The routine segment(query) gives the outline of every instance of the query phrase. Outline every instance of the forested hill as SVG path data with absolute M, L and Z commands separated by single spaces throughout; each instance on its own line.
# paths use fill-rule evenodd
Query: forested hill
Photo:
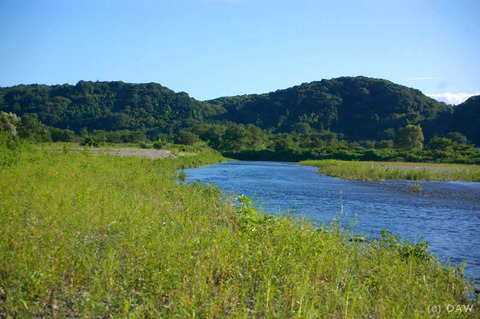
M 480 95 L 476 96 L 473 96 L 463 103 L 455 107 L 454 117 L 451 125 L 453 128 L 453 130 L 461 132 L 471 140 L 471 142 L 479 146 L 480 144 Z
M 342 133 L 351 140 L 374 139 L 374 140 L 391 139 L 395 130 L 408 124 L 421 124 L 427 136 L 432 135 L 446 125 L 452 112 L 452 108 L 426 96 L 419 91 L 384 80 L 362 77 L 342 77 L 334 79 L 308 83 L 283 90 L 279 90 L 267 94 L 226 97 L 208 101 L 212 104 L 227 109 L 227 113 L 221 114 L 218 118 L 240 123 L 251 123 L 265 129 L 272 129 L 283 132 L 316 130 L 320 131 L 325 130 Z
M 83 126 L 90 130 L 99 129 L 110 131 L 121 129 L 167 131 L 173 128 L 183 126 L 184 122 L 192 119 L 201 121 L 205 118 L 223 112 L 221 108 L 195 100 L 183 92 L 177 93 L 156 83 L 142 84 L 132 84 L 121 82 L 89 82 L 81 81 L 74 85 L 23 85 L 7 88 L 0 88 L 0 111 L 15 113 L 20 116 L 25 113 L 36 113 L 41 121 L 46 125 L 62 128 L 69 128 L 78 132 Z
M 453 108 L 428 97 L 419 91 L 384 80 L 364 77 L 342 77 L 334 79 L 313 82 L 265 94 L 225 97 L 203 102 L 193 99 L 183 92 L 177 93 L 158 84 L 132 84 L 120 82 L 79 82 L 75 85 L 22 85 L 0 89 L 0 111 L 12 112 L 20 116 L 26 113 L 36 113 L 40 121 L 50 126 L 61 128 L 69 128 L 77 132 L 85 126 L 89 131 L 98 130 L 114 131 L 127 129 L 143 131 L 152 139 L 160 133 L 169 133 L 203 123 L 228 122 L 252 124 L 275 133 L 290 132 L 300 133 L 330 131 L 340 133 L 348 140 L 391 140 L 398 129 L 410 124 L 420 124 L 427 139 L 433 136 L 459 131 L 478 144 L 478 130 L 473 113 L 478 114 L 478 100 L 469 100 L 454 113 Z M 462 126 L 463 121 L 470 123 Z

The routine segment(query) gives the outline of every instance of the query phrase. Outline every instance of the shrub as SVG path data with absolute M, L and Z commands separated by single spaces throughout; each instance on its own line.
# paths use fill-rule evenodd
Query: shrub
M 423 191 L 422 190 L 422 186 L 419 184 L 412 184 L 411 187 L 411 191 L 415 193 Z
M 104 137 L 95 136 L 90 135 L 86 137 L 85 137 L 81 143 L 79 144 L 83 146 L 98 147 L 105 144 L 105 142 L 106 142 Z
M 175 137 L 175 144 L 193 145 L 201 140 L 200 139 L 196 134 L 184 130 L 180 130 Z

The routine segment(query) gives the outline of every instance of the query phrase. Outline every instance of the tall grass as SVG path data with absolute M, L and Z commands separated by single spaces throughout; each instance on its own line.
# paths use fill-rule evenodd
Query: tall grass
M 350 242 L 343 229 L 332 224 L 328 229 L 304 220 L 270 217 L 252 208 L 248 199 L 242 198 L 240 207 L 228 205 L 216 187 L 175 182 L 177 169 L 218 161 L 222 158 L 212 152 L 174 159 L 152 160 L 91 155 L 87 152 L 24 150 L 16 155 L 17 161 L 1 164 L 0 176 L 0 317 L 19 318 L 45 317 L 124 318 L 163 317 L 192 318 L 278 318 L 384 318 L 429 317 L 428 306 L 473 303 L 466 298 L 471 287 L 463 281 L 461 271 L 445 267 L 419 246 L 400 243 L 390 236 L 367 244 Z M 476 317 L 479 307 L 475 304 L 474 313 L 458 314 L 464 317 Z
M 319 174 L 323 174 L 344 179 L 371 180 L 414 180 L 437 181 L 455 181 L 480 182 L 480 165 L 448 164 L 415 163 L 395 162 L 362 162 L 350 161 L 328 160 L 310 160 L 301 162 L 302 165 L 315 166 L 319 168 Z

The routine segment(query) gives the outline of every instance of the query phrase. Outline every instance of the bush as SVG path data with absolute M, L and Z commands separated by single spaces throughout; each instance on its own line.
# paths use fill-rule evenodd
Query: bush
M 161 140 L 157 140 L 159 141 L 155 141 L 152 146 L 153 146 L 154 149 L 161 149 L 165 147 L 167 143 Z
M 21 119 L 17 127 L 17 131 L 19 136 L 34 142 L 50 142 L 51 138 L 50 133 L 46 126 L 41 123 L 38 119 L 37 114 L 24 114 Z
M 378 149 L 392 148 L 394 147 L 394 143 L 393 140 L 381 140 L 380 142 L 376 143 L 375 147 Z
M 422 188 L 423 187 L 419 184 L 412 184 L 411 187 L 411 191 L 415 193 L 420 192 L 421 192 Z
M 60 129 L 52 127 L 49 127 L 51 138 L 53 142 L 73 142 L 76 138 L 75 134 L 72 130 L 66 129 Z
M 17 134 L 17 126 L 20 122 L 20 118 L 17 117 L 14 113 L 10 113 L 0 112 L 0 131 L 2 131 L 7 133 L 12 136 L 16 136 Z
M 83 146 L 98 147 L 105 144 L 105 138 L 96 136 L 88 135 L 90 136 L 85 137 L 81 143 L 79 144 Z
M 449 152 L 453 151 L 453 144 L 452 140 L 448 138 L 438 137 L 433 137 L 430 141 L 428 145 L 429 150 L 433 150 L 445 152 Z
M 408 125 L 403 128 L 399 129 L 395 136 L 395 147 L 403 149 L 423 149 L 424 136 L 422 130 L 422 128 L 418 125 Z
M 19 139 L 14 137 L 6 132 L 0 131 L 0 166 L 4 165 L 8 165 L 14 163 L 18 160 L 18 151 L 20 150 L 21 144 Z
M 143 132 L 139 131 L 122 130 L 109 132 L 102 130 L 94 130 L 94 135 L 99 137 L 105 139 L 106 142 L 111 143 L 138 143 L 146 141 L 146 136 Z
M 186 179 L 186 174 L 183 169 L 178 173 L 178 179 L 180 182 L 184 182 Z
M 175 137 L 175 144 L 193 145 L 201 140 L 200 139 L 196 134 L 184 130 L 180 130 Z
M 149 149 L 152 147 L 144 142 L 140 142 L 142 143 L 139 143 L 139 147 L 143 149 Z

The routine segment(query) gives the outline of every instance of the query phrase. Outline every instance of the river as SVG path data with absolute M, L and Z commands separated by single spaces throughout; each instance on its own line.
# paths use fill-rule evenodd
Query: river
M 431 251 L 445 263 L 449 259 L 452 265 L 458 265 L 467 261 L 466 275 L 474 279 L 476 284 L 480 284 L 480 183 L 448 182 L 414 182 L 422 186 L 422 191 L 417 193 L 411 192 L 411 181 L 395 181 L 373 182 L 349 181 L 317 174 L 318 168 L 301 166 L 294 163 L 237 161 L 209 165 L 193 169 L 186 169 L 187 182 L 199 181 L 203 183 L 216 184 L 227 195 L 235 196 L 243 194 L 256 200 L 263 210 L 272 214 L 281 215 L 290 210 L 295 210 L 297 216 L 305 216 L 310 220 L 322 223 L 330 221 L 342 212 L 341 216 L 344 227 L 356 221 L 353 232 L 366 236 L 371 239 L 379 237 L 380 231 L 384 229 L 411 241 L 427 241 Z

